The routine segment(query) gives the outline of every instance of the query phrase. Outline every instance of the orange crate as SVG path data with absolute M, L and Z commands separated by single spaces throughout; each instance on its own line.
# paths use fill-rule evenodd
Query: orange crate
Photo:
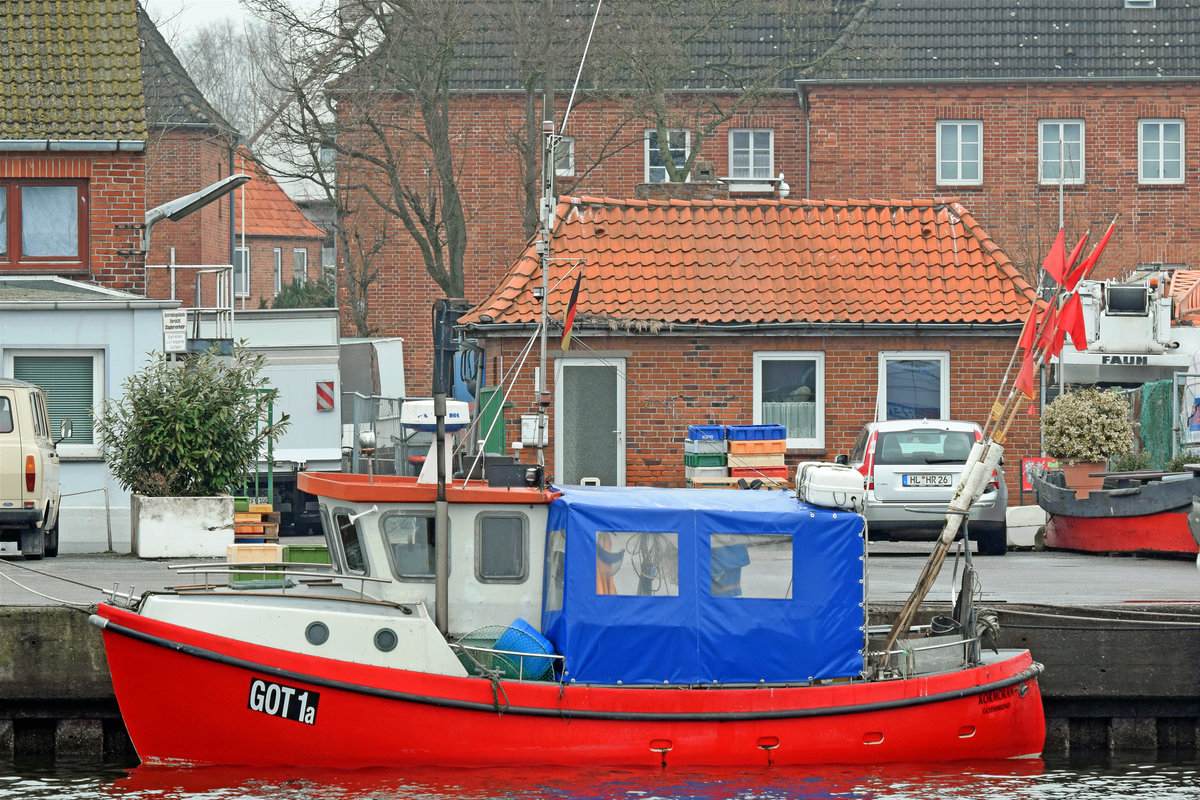
M 786 452 L 786 440 L 782 439 L 772 440 L 729 440 L 729 454 L 770 454 Z
M 756 478 L 770 478 L 787 480 L 789 473 L 787 466 L 766 466 L 756 468 L 730 467 L 730 477 L 736 478 L 743 477 L 751 479 Z
M 751 467 L 755 468 L 774 467 L 786 467 L 785 457 L 784 453 L 770 453 L 772 454 L 728 455 L 728 467 Z

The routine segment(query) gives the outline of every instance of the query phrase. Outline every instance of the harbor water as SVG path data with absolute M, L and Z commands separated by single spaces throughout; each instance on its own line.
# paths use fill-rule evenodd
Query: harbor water
M 124 767 L 120 765 L 70 764 L 0 763 L 0 800 L 44 798 L 58 800 L 221 800 L 236 798 L 279 800 L 836 800 L 917 800 L 969 798 L 1063 800 L 1070 798 L 1138 800 L 1200 799 L 1200 762 L 1106 761 L 1089 763 L 1030 760 L 940 765 L 837 766 L 828 767 L 686 770 L 635 768 L 579 771 L 560 768 L 363 770 L 339 771 L 304 769 Z M 470 747 L 469 733 L 464 731 L 464 747 Z

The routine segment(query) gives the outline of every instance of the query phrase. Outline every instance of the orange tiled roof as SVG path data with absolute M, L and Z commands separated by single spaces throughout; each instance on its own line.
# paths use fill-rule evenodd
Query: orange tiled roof
M 272 236 L 296 238 L 323 238 L 325 233 L 304 216 L 297 205 L 265 170 L 260 163 L 241 148 L 237 157 L 237 170 L 253 176 L 244 186 L 244 197 L 245 211 L 245 232 L 247 236 Z M 242 221 L 240 216 L 235 222 L 235 232 L 240 235 L 242 231 Z
M 561 198 L 552 235 L 549 314 L 561 316 L 577 275 L 567 271 L 580 262 L 584 271 L 576 321 L 647 321 L 684 324 L 875 323 L 1021 323 L 1028 310 L 1033 290 L 968 212 L 956 200 L 736 201 L 646 201 L 580 197 Z M 530 288 L 541 283 L 540 263 L 532 243 L 514 264 L 496 289 L 463 319 L 464 323 L 530 323 L 540 314 Z

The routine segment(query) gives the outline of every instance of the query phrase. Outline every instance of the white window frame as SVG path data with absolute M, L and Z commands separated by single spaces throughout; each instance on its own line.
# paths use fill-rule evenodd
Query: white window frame
M 774 140 L 773 129 L 765 128 L 732 128 L 729 132 L 729 177 L 737 179 L 746 179 L 769 180 L 775 178 L 774 167 Z M 763 148 L 757 146 L 755 140 L 760 134 L 765 134 L 767 139 L 765 149 L 767 164 L 762 174 L 757 173 L 755 165 L 755 156 L 763 152 Z M 748 164 L 745 168 L 735 166 L 736 155 L 743 152 L 748 156 Z M 735 147 L 735 140 L 736 136 L 745 134 L 749 139 L 746 147 Z
M 1064 174 L 1062 185 L 1081 185 L 1085 183 L 1086 161 L 1086 132 L 1084 119 L 1041 119 L 1039 123 L 1039 176 L 1041 184 L 1054 186 L 1060 183 L 1057 172 L 1061 164 Z M 1063 138 L 1063 129 L 1070 125 L 1077 125 L 1079 132 L 1078 141 L 1068 141 Z M 1052 147 L 1059 148 L 1060 142 L 1067 156 L 1052 160 L 1048 156 L 1047 150 Z M 1052 165 L 1055 169 L 1055 177 L 1047 176 L 1047 168 Z
M 1184 183 L 1185 170 L 1186 166 L 1185 159 L 1186 129 L 1184 120 L 1180 118 L 1143 118 L 1138 120 L 1138 172 L 1140 184 L 1159 185 L 1179 185 Z M 1151 126 L 1156 126 L 1159 134 L 1154 142 L 1158 147 L 1158 155 L 1155 160 L 1159 169 L 1159 177 L 1148 177 L 1145 172 L 1146 156 L 1146 148 L 1151 142 L 1147 140 L 1147 128 Z M 1179 129 L 1178 159 L 1168 159 L 1163 156 L 1163 129 L 1164 125 L 1177 125 Z M 1170 162 L 1178 163 L 1179 173 L 1177 178 L 1161 178 L 1163 165 Z
M 105 380 L 105 351 L 101 349 L 65 349 L 61 348 L 33 349 L 5 348 L 4 353 L 4 374 L 10 376 L 14 374 L 14 359 L 21 358 L 90 357 L 92 361 L 92 394 L 93 440 L 90 444 L 62 442 L 56 448 L 61 458 L 92 459 L 102 458 L 102 454 L 94 431 L 99 423 L 103 407 Z M 57 439 L 57 430 L 52 430 L 52 434 Z
M 282 248 L 277 247 L 273 249 L 273 274 L 274 294 L 277 295 L 282 291 Z
M 800 437 L 790 437 L 786 439 L 786 448 L 791 449 L 825 449 L 825 398 L 826 392 L 825 369 L 825 354 L 820 351 L 766 351 L 753 353 L 752 407 L 753 407 L 753 424 L 763 424 L 763 414 L 761 398 L 763 388 L 762 367 L 765 362 L 774 361 L 791 361 L 810 360 L 815 362 L 816 369 L 815 410 L 815 434 L 812 438 Z
M 307 248 L 293 248 L 293 280 L 301 285 L 306 285 L 308 278 L 308 253 Z M 299 258 L 302 254 L 303 258 Z
M 246 246 L 237 246 L 234 250 L 234 260 L 232 274 L 233 289 L 235 297 L 250 297 L 250 248 Z M 239 255 L 241 258 L 239 263 Z
M 939 120 L 936 124 L 936 184 L 950 186 L 977 186 L 983 184 L 983 123 L 979 120 Z M 963 158 L 963 131 L 968 128 L 974 128 L 977 133 L 977 143 L 978 151 L 977 158 L 969 160 Z M 945 132 L 952 127 L 957 131 L 956 153 L 944 153 L 944 144 Z M 964 164 L 975 163 L 979 177 L 971 179 L 962 178 Z M 944 177 L 943 172 L 943 161 L 955 164 L 956 177 Z
M 883 421 L 888 419 L 887 412 L 886 384 L 888 362 L 913 360 L 936 361 L 940 364 L 941 381 L 939 389 L 940 419 L 950 419 L 950 357 L 948 351 L 880 351 L 879 356 L 875 421 Z
M 571 136 L 560 136 L 555 147 L 555 171 L 557 177 L 575 177 L 575 138 Z
M 669 181 L 665 165 L 651 165 L 651 153 L 657 151 L 657 129 L 644 129 L 644 183 L 664 183 Z M 668 129 L 669 140 L 676 134 L 682 134 L 684 138 L 682 150 L 682 159 L 686 161 L 690 153 L 690 131 L 683 129 Z M 657 176 L 652 170 L 662 170 L 661 176 Z M 673 147 L 672 150 L 680 150 Z

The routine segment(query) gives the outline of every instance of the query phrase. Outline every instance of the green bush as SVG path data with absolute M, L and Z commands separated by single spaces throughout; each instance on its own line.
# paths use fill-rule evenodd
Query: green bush
M 121 486 L 137 494 L 156 496 L 209 496 L 223 494 L 243 482 L 247 472 L 255 466 L 268 441 L 277 439 L 289 423 L 286 415 L 272 425 L 267 424 L 269 406 L 279 395 L 260 374 L 264 357 L 239 349 L 233 359 L 223 359 L 212 351 L 187 357 L 183 364 L 170 362 L 164 354 L 153 355 L 145 367 L 124 381 L 122 398 L 105 401 L 103 418 L 97 422 L 98 440 L 113 474 Z
M 313 308 L 330 308 L 336 305 L 333 288 L 331 284 L 325 281 L 310 280 L 303 283 L 293 280 L 291 284 L 283 286 L 272 302 L 272 307 L 278 309 Z

